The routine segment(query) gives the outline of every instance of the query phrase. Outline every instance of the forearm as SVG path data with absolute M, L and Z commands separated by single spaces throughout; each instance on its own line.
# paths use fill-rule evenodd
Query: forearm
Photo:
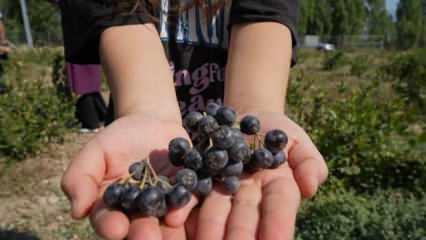
M 255 23 L 233 26 L 231 35 L 230 50 L 227 68 L 225 86 L 225 104 L 236 108 L 238 112 L 284 112 L 285 102 L 291 58 L 292 45 L 291 38 L 291 34 L 287 27 L 281 24 L 272 22 L 266 22 L 264 23 Z
M 132 113 L 150 113 L 150 116 L 170 120 L 175 120 L 180 121 L 180 114 L 176 96 L 172 74 L 157 32 L 154 26 L 150 24 L 144 25 L 135 25 L 109 28 L 102 34 L 101 41 L 100 52 L 103 66 L 106 71 L 113 98 L 115 102 L 115 110 L 118 118 L 119 117 Z

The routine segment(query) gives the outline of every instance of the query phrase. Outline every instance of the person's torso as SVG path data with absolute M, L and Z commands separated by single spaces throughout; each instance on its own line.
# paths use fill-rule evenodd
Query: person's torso
M 159 16 L 158 30 L 170 63 L 173 72 L 178 99 L 182 114 L 192 111 L 203 110 L 208 101 L 214 101 L 222 104 L 224 92 L 224 85 L 225 69 L 227 57 L 227 51 L 229 35 L 227 27 L 228 23 L 230 5 L 226 6 L 215 12 L 209 21 L 204 9 L 194 7 L 180 14 L 179 16 L 168 13 L 169 6 L 167 0 L 162 0 L 162 10 Z

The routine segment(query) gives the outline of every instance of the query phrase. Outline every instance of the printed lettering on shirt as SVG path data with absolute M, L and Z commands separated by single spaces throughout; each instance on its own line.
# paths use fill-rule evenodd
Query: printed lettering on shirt
M 204 110 L 206 105 L 211 102 L 214 102 L 220 105 L 224 104 L 223 103 L 223 100 L 220 98 L 213 99 L 209 99 L 205 100 L 202 95 L 197 95 L 192 97 L 189 103 L 189 105 L 184 101 L 179 101 L 179 105 L 180 109 L 182 115 L 186 115 L 188 112 L 193 111 L 202 111 Z
M 191 73 L 187 69 L 179 70 L 173 73 L 176 87 L 188 86 L 192 86 L 189 92 L 193 95 L 198 94 L 204 91 L 211 83 L 218 82 L 223 82 L 224 80 L 225 69 L 220 67 L 217 63 L 206 63 L 201 66 L 195 69 Z

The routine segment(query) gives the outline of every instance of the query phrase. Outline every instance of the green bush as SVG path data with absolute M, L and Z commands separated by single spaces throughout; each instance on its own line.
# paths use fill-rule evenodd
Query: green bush
M 297 240 L 342 240 L 346 239 L 369 240 L 397 240 L 401 239 L 418 240 L 424 240 L 426 235 L 426 200 L 424 196 L 420 198 L 409 197 L 395 193 L 378 193 L 372 196 L 364 196 L 352 193 L 341 192 L 337 194 L 322 194 L 314 199 L 316 201 L 307 202 L 302 208 L 297 221 Z
M 352 76 L 353 75 L 359 77 L 361 77 L 366 73 L 370 66 L 370 64 L 369 59 L 365 56 L 359 56 L 352 60 L 351 60 L 350 64 L 351 68 L 350 72 Z
M 346 64 L 346 59 L 345 55 L 342 51 L 338 51 L 334 53 L 330 53 L 326 54 L 323 64 L 323 70 L 329 71 L 334 70 L 339 67 L 344 66 L 342 65 Z
M 426 115 L 426 49 L 418 49 L 401 54 L 394 59 L 390 64 L 384 66 L 381 73 L 388 79 L 391 80 L 394 88 L 405 100 L 408 104 L 416 106 L 416 109 Z
M 7 157 L 13 159 L 23 159 L 29 155 L 37 153 L 48 143 L 60 141 L 62 140 L 73 119 L 73 105 L 66 101 L 60 96 L 56 95 L 56 90 L 51 86 L 47 86 L 39 81 L 35 81 L 30 83 L 23 85 L 21 89 L 13 89 L 7 94 L 0 96 L 0 132 L 0 157 Z
M 33 50 L 20 50 L 13 54 L 5 67 L 5 79 L 10 89 L 8 93 L 0 96 L 0 158 L 5 157 L 10 160 L 21 159 L 37 153 L 43 149 L 47 143 L 58 142 L 63 140 L 64 135 L 73 124 L 74 114 L 74 107 L 70 98 L 60 91 L 57 83 L 52 83 L 50 71 L 54 60 L 58 53 L 58 49 L 35 49 Z
M 289 98 L 290 110 L 298 109 L 295 113 L 290 111 L 290 115 L 306 129 L 327 161 L 330 171 L 331 178 L 336 178 L 340 185 L 335 187 L 355 190 L 359 192 L 373 192 L 379 189 L 403 189 L 407 191 L 418 192 L 425 188 L 422 183 L 426 182 L 426 156 L 424 151 L 418 143 L 422 141 L 419 135 L 410 130 L 412 113 L 408 112 L 403 103 L 397 99 L 380 99 L 379 87 L 378 83 L 349 89 L 344 84 L 340 85 L 340 94 L 331 99 L 324 90 L 315 89 L 311 91 L 312 83 L 304 81 L 303 77 L 292 82 Z

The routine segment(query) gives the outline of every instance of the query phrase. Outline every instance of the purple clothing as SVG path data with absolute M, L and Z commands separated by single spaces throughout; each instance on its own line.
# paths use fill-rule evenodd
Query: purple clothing
M 67 67 L 68 83 L 71 90 L 75 93 L 81 95 L 91 93 L 98 92 L 100 91 L 102 75 L 101 72 L 101 65 L 97 64 L 91 64 L 83 65 L 67 63 Z

